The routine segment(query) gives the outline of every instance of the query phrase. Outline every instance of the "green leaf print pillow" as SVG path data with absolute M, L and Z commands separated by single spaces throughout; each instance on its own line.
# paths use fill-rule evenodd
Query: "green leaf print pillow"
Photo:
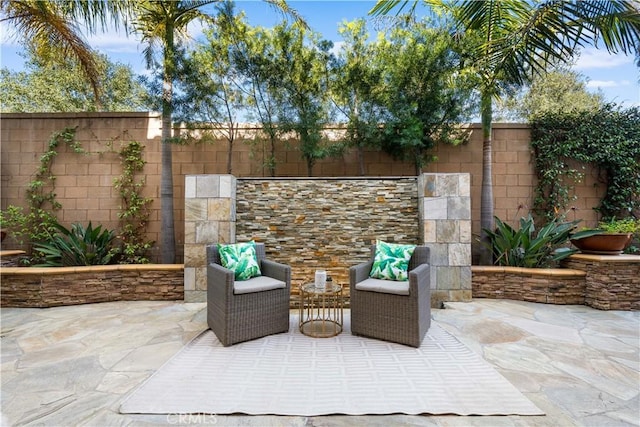
M 222 266 L 235 272 L 235 280 L 246 280 L 258 276 L 262 276 L 257 258 L 254 240 L 247 243 L 227 244 L 228 245 L 218 244 L 218 249 L 220 256 Z
M 408 267 L 410 259 L 415 249 L 415 245 L 392 244 L 377 240 L 376 244 L 376 248 L 373 265 L 370 273 L 370 277 L 380 279 L 398 281 L 404 281 L 408 280 Z

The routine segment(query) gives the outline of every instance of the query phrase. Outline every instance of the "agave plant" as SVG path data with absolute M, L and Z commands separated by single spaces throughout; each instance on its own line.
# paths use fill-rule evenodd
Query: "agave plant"
M 489 244 L 494 256 L 494 263 L 498 265 L 534 268 L 549 267 L 572 254 L 578 251 L 562 247 L 569 239 L 572 232 L 581 220 L 567 221 L 561 221 L 557 218 L 545 225 L 537 231 L 532 216 L 528 214 L 528 217 L 519 219 L 519 229 L 515 229 L 495 216 L 496 230 L 485 230 L 489 237 Z
M 114 247 L 113 242 L 116 236 L 114 231 L 105 229 L 100 226 L 93 228 L 90 221 L 86 229 L 79 223 L 73 223 L 70 230 L 59 224 L 54 225 L 59 231 L 51 236 L 49 241 L 37 244 L 33 248 L 43 255 L 44 262 L 36 266 L 54 267 L 92 265 L 103 265 L 111 263 L 115 255 L 119 253 L 118 248 Z

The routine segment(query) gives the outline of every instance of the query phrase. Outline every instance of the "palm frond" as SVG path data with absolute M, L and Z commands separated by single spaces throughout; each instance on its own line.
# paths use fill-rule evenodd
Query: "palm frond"
M 91 85 L 97 103 L 99 102 L 100 96 L 99 68 L 95 54 L 91 48 L 83 39 L 75 17 L 66 10 L 61 3 L 41 1 L 4 1 L 0 4 L 0 8 L 5 16 L 2 20 L 12 24 L 20 36 L 30 41 L 37 47 L 45 47 L 58 51 L 65 56 L 71 55 L 77 59 Z
M 408 13 L 413 14 L 417 6 L 417 1 L 401 0 L 379 0 L 369 12 L 370 15 L 376 16 L 385 15 L 397 8 L 396 14 L 399 15 L 408 5 L 409 7 Z
M 528 82 L 533 75 L 542 73 L 553 63 L 570 61 L 580 47 L 602 40 L 609 52 L 632 52 L 640 43 L 640 15 L 633 2 L 617 1 L 563 1 L 551 0 L 535 4 L 525 0 L 506 0 L 478 1 L 458 0 L 454 11 L 457 24 L 466 30 L 481 32 L 485 41 L 478 51 L 478 63 L 504 80 L 520 85 Z
M 277 11 L 281 12 L 283 16 L 293 18 L 296 25 L 302 28 L 306 29 L 310 28 L 304 19 L 297 10 L 293 8 L 288 4 L 286 0 L 263 0 L 267 3 L 273 6 Z

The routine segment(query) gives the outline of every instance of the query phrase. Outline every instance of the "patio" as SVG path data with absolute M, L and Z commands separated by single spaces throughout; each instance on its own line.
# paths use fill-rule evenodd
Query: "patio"
M 410 425 L 443 426 L 565 426 L 578 425 L 609 426 L 638 425 L 640 408 L 640 312 L 602 311 L 583 306 L 561 306 L 505 300 L 475 299 L 467 303 L 446 303 L 446 309 L 433 309 L 433 320 L 483 357 L 548 415 L 542 416 L 461 417 L 457 416 L 341 416 L 307 417 L 183 415 L 120 415 L 118 409 L 122 398 L 146 379 L 186 343 L 206 327 L 205 303 L 159 302 L 140 301 L 104 303 L 43 309 L 3 308 L 1 315 L 2 329 L 2 425 L 182 425 L 197 424 L 224 426 L 295 426 Z

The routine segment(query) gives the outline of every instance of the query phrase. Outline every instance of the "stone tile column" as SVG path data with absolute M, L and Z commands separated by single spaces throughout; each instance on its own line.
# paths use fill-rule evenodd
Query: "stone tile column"
M 236 199 L 236 178 L 231 175 L 186 175 L 185 180 L 185 236 L 184 259 L 184 290 L 186 302 L 206 302 L 206 245 L 216 243 L 235 243 Z
M 419 224 L 422 242 L 431 247 L 431 269 L 432 307 L 439 307 L 443 301 L 470 301 L 472 297 L 471 264 L 471 219 L 470 174 L 423 174 L 418 177 Z

